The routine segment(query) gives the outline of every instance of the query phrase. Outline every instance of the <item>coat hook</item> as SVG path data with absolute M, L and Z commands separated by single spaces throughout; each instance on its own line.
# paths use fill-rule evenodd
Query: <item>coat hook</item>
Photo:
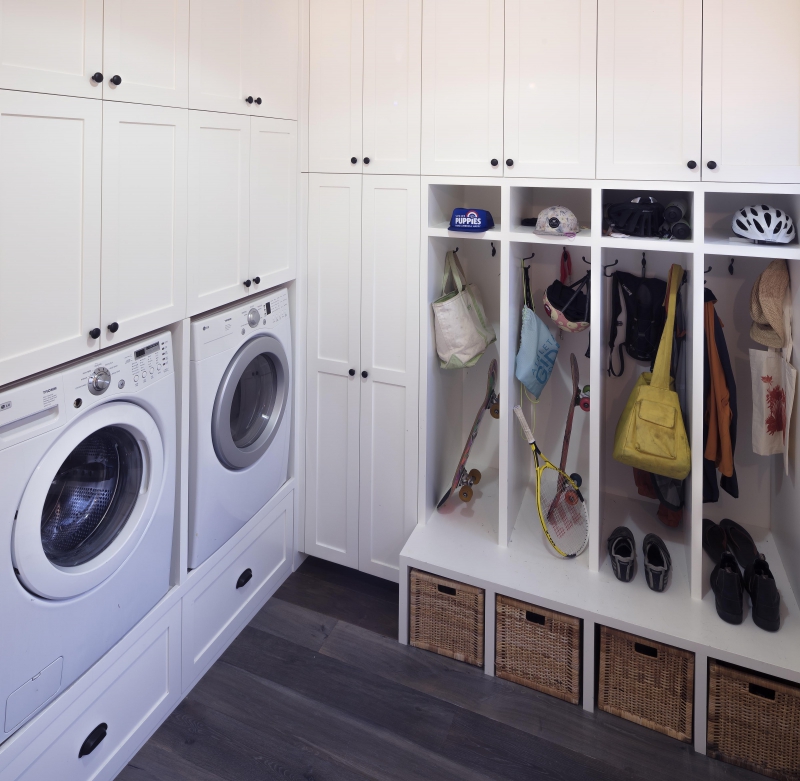
M 610 275 L 606 273 L 607 269 L 611 268 L 615 266 L 620 262 L 617 258 L 613 263 L 603 266 L 603 273 L 606 278 L 611 278 L 612 275 Z
M 456 247 L 454 251 L 454 253 L 457 253 L 459 251 L 459 247 Z
M 646 273 L 646 269 L 647 261 L 646 262 L 645 252 L 643 252 L 642 255 L 641 265 L 642 267 L 642 277 L 644 278 Z
M 730 262 L 728 266 L 728 270 L 730 275 L 734 275 L 734 258 L 731 258 Z
M 535 257 L 535 252 L 529 256 L 522 259 L 521 262 L 524 264 L 525 261 L 532 259 Z
M 587 264 L 587 265 L 591 265 L 591 261 L 587 261 L 585 257 L 586 256 L 582 256 L 582 258 L 583 262 Z
M 491 246 L 491 253 L 492 257 L 496 256 L 496 249 L 493 242 L 490 242 Z
M 712 271 L 713 266 L 709 266 L 709 267 L 705 269 L 704 273 L 706 274 Z

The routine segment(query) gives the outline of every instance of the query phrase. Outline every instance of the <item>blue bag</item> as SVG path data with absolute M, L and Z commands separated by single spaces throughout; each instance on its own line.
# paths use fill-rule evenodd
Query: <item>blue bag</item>
M 533 308 L 528 272 L 529 267 L 523 267 L 524 279 L 524 301 L 522 313 L 520 344 L 515 363 L 515 375 L 533 397 L 538 400 L 553 370 L 559 349 L 559 345 L 544 322 L 536 314 Z
M 453 210 L 449 227 L 450 231 L 473 232 L 484 232 L 494 227 L 492 215 L 488 211 L 480 209 L 473 209 L 457 208 Z

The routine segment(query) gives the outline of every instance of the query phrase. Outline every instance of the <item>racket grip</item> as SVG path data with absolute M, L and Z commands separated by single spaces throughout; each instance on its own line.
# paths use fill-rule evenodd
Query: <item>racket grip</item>
M 528 444 L 532 445 L 534 441 L 533 435 L 520 405 L 516 405 L 514 408 L 514 412 L 518 420 L 521 429 L 526 438 Z

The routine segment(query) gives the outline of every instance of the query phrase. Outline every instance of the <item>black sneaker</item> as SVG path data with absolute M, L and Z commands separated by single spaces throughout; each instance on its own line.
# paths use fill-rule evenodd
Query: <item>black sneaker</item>
M 767 631 L 777 631 L 780 627 L 780 595 L 766 559 L 758 558 L 745 570 L 744 579 L 744 585 L 751 598 L 753 620 L 756 625 Z
M 671 569 L 671 558 L 665 544 L 661 538 L 651 533 L 646 535 L 643 544 L 644 563 L 647 582 L 652 591 L 662 592 L 666 589 Z
M 719 563 L 722 555 L 728 549 L 727 538 L 725 531 L 721 526 L 708 519 L 703 518 L 702 543 L 703 548 L 708 554 L 715 565 Z
M 726 550 L 721 556 L 720 560 L 712 572 L 710 581 L 715 597 L 715 604 L 718 615 L 725 621 L 732 624 L 741 624 L 743 619 L 743 581 L 740 569 L 733 554 Z
M 626 527 L 620 526 L 613 531 L 607 541 L 608 550 L 614 574 L 621 582 L 630 582 L 635 574 L 636 551 L 634 538 L 632 532 Z
M 722 519 L 720 525 L 726 536 L 728 550 L 732 552 L 742 570 L 746 570 L 760 556 L 754 541 L 750 534 L 740 525 L 729 519 Z

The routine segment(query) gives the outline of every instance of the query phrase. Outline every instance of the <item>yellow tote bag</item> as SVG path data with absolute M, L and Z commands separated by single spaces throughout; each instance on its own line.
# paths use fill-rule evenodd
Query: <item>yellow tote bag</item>
M 691 453 L 677 394 L 669 374 L 670 370 L 677 294 L 681 282 L 683 270 L 678 264 L 671 266 L 668 287 L 668 301 L 667 316 L 652 374 L 648 372 L 640 375 L 616 428 L 613 456 L 619 462 L 652 473 L 681 480 L 687 477 L 691 468 Z

